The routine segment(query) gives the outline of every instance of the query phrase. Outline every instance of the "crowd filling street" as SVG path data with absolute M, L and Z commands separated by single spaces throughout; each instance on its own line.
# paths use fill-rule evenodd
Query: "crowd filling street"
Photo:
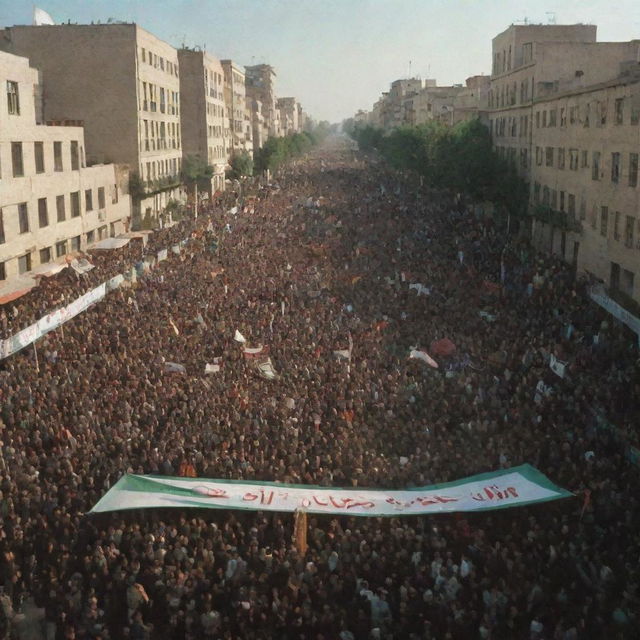
M 635 638 L 639 622 L 640 516 L 638 470 L 624 449 L 635 442 L 640 408 L 640 368 L 636 337 L 596 306 L 569 265 L 536 253 L 525 241 L 509 236 L 489 217 L 470 212 L 464 197 L 419 186 L 337 140 L 282 170 L 270 187 L 201 207 L 200 214 L 115 251 L 92 253 L 95 269 L 80 277 L 69 268 L 0 310 L 0 328 L 5 338 L 144 258 L 189 236 L 190 241 L 127 288 L 122 286 L 57 330 L 30 347 L 0 362 L 0 573 L 2 637 L 39 637 L 55 640 L 227 640 L 511 639 L 564 640 Z M 124 473 L 272 481 L 342 487 L 405 488 L 440 483 L 528 462 L 576 496 L 547 504 L 478 513 L 390 518 L 309 516 L 307 552 L 296 548 L 292 514 L 217 510 L 150 509 L 86 515 Z M 234 338 L 236 331 L 269 354 L 276 377 L 262 376 Z M 439 368 L 409 356 L 413 348 L 429 353 Z M 36 629 L 25 612 L 26 602 L 41 618 Z M 335 351 L 348 349 L 351 358 L 336 357 Z M 549 365 L 563 362 L 562 376 Z M 430 346 L 445 339 L 446 351 Z

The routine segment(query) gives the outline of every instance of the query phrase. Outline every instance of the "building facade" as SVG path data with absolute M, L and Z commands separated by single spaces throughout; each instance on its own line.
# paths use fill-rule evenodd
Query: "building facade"
M 141 218 L 156 219 L 170 201 L 185 198 L 180 179 L 182 156 L 180 111 L 180 83 L 177 50 L 135 24 L 78 25 L 16 26 L 0 30 L 0 49 L 27 57 L 44 75 L 44 114 L 49 121 L 80 120 L 84 121 L 87 163 L 111 162 L 127 165 L 132 175 L 131 193 L 134 201 L 134 224 L 140 224 Z
M 184 156 L 199 156 L 215 169 L 210 186 L 213 192 L 224 190 L 228 154 L 226 146 L 225 131 L 228 127 L 225 111 L 224 86 L 224 72 L 221 62 L 206 52 L 186 49 L 180 49 L 178 55 L 180 74 L 180 93 L 182 144 Z
M 277 98 L 277 108 L 280 112 L 281 132 L 283 136 L 289 135 L 300 131 L 299 116 L 299 104 L 294 97 Z
M 0 86 L 6 90 L 6 98 L 0 102 L 0 282 L 24 274 L 28 274 L 42 265 L 64 260 L 67 254 L 83 250 L 98 240 L 114 236 L 129 229 L 131 206 L 126 190 L 128 179 L 112 164 L 97 164 L 86 167 L 84 130 L 76 120 L 68 126 L 46 126 L 42 121 L 41 95 L 38 70 L 30 67 L 26 58 L 0 52 Z
M 578 272 L 589 272 L 612 288 L 640 302 L 640 251 L 638 244 L 640 211 L 637 170 L 640 136 L 638 122 L 640 115 L 640 41 L 596 43 L 596 27 L 589 25 L 513 25 L 493 40 L 493 71 L 488 100 L 489 125 L 496 150 L 513 163 L 530 187 L 531 238 L 537 247 L 555 254 L 574 265 Z
M 270 137 L 280 135 L 280 129 L 279 114 L 276 105 L 276 97 L 275 84 L 276 74 L 272 66 L 265 64 L 259 64 L 245 67 L 246 79 L 246 94 L 252 107 L 261 109 L 262 118 L 258 119 L 252 112 L 252 120 L 255 127 L 259 119 L 263 128 L 261 138 L 265 141 Z
M 253 156 L 253 130 L 250 112 L 247 107 L 247 101 L 245 83 L 245 72 L 244 68 L 230 60 L 222 60 L 221 62 L 224 73 L 224 95 L 226 112 L 228 124 L 227 128 L 228 132 L 228 162 L 236 154 L 246 151 Z

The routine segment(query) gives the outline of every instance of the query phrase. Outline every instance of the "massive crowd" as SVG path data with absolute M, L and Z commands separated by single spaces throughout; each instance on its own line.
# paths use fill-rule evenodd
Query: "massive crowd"
M 146 248 L 139 243 L 97 258 L 98 266 L 81 280 L 67 270 L 1 310 L 5 336 L 142 258 L 189 235 L 190 242 L 131 286 L 121 288 L 38 343 L 38 368 L 31 347 L 0 363 L 0 586 L 0 616 L 5 634 L 20 632 L 14 618 L 27 597 L 44 609 L 43 637 L 53 640 L 193 640 L 204 638 L 237 640 L 510 639 L 565 640 L 636 637 L 639 605 L 640 513 L 637 494 L 638 470 L 623 453 L 640 413 L 640 373 L 636 340 L 589 301 L 567 265 L 538 255 L 447 194 L 416 186 L 336 144 L 281 172 L 278 189 L 262 190 L 231 214 L 229 205 L 209 207 L 200 217 L 153 234 Z M 250 512 L 155 510 L 85 515 L 124 472 L 387 488 L 429 485 L 526 462 L 535 466 L 577 497 L 543 505 L 469 515 L 399 518 L 309 517 L 307 553 L 295 548 L 292 515 Z M 233 339 L 237 329 L 252 344 L 266 344 L 278 378 L 261 377 Z M 457 346 L 437 370 L 407 357 L 411 348 L 426 349 L 443 337 Z M 597 427 L 598 414 L 617 424 L 618 436 Z M 549 368 L 552 355 L 567 364 L 563 379 Z M 333 351 L 346 347 L 353 340 L 352 361 L 335 358 Z M 185 373 L 167 371 L 166 362 L 183 364 Z M 216 357 L 220 371 L 204 374 Z

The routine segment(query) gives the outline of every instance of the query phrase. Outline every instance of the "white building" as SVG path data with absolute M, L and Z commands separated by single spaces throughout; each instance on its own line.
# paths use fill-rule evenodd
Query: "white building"
M 122 193 L 121 185 L 126 185 L 129 176 L 119 174 L 113 164 L 102 164 L 86 167 L 84 132 L 80 122 L 71 122 L 69 126 L 48 126 L 41 123 L 40 87 L 38 71 L 30 67 L 28 59 L 0 52 L 0 85 L 6 93 L 6 98 L 0 101 L 0 282 L 21 274 L 27 274 L 40 265 L 63 260 L 67 254 L 84 249 L 94 242 L 128 230 L 131 209 L 129 196 Z

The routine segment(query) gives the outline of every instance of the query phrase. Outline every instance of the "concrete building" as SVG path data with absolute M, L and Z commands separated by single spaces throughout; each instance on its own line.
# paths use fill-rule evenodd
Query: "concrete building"
M 134 224 L 140 224 L 141 219 L 156 219 L 170 200 L 184 198 L 180 177 L 182 157 L 180 114 L 180 83 L 177 50 L 135 24 L 76 25 L 16 26 L 0 30 L 0 49 L 27 57 L 44 75 L 44 110 L 47 120 L 83 120 L 85 125 L 87 163 L 110 162 L 127 165 L 132 174 L 132 195 L 134 203 Z
M 554 253 L 575 266 L 578 272 L 590 272 L 611 287 L 640 302 L 640 205 L 638 183 L 638 155 L 640 151 L 640 41 L 613 43 L 596 43 L 596 27 L 583 25 L 514 25 L 493 40 L 493 70 L 489 100 L 489 118 L 494 144 L 499 153 L 513 162 L 530 186 L 531 238 L 537 247 Z
M 179 49 L 178 54 L 180 73 L 180 93 L 182 144 L 184 156 L 199 156 L 214 168 L 211 189 L 213 193 L 224 190 L 225 180 L 225 173 L 228 157 L 224 133 L 228 126 L 228 121 L 225 112 L 224 85 L 224 70 L 220 61 L 206 52 L 186 49 Z
M 299 118 L 299 113 L 298 109 L 300 106 L 294 97 L 277 98 L 277 108 L 280 112 L 281 132 L 283 136 L 289 135 L 300 131 Z
M 427 85 L 418 92 L 406 98 L 404 108 L 405 118 L 405 124 L 416 125 L 424 124 L 429 121 L 440 121 L 448 125 L 455 124 L 453 117 L 455 101 L 463 90 L 460 85 L 438 87 L 435 80 L 429 80 Z
M 226 113 L 228 124 L 227 160 L 230 161 L 233 155 L 246 151 L 253 155 L 253 131 L 250 112 L 247 108 L 245 81 L 245 72 L 244 68 L 230 60 L 221 60 L 224 73 L 224 96 Z
M 6 98 L 0 102 L 0 282 L 37 270 L 44 274 L 49 263 L 63 261 L 66 255 L 86 248 L 94 242 L 128 230 L 131 210 L 130 199 L 126 192 L 128 176 L 119 172 L 113 164 L 98 164 L 88 167 L 85 162 L 85 139 L 81 121 L 71 121 L 68 126 L 46 126 L 42 121 L 41 93 L 38 70 L 30 67 L 28 59 L 0 51 L 0 85 L 6 90 Z M 45 79 L 47 91 L 54 91 L 53 84 Z
M 260 64 L 245 67 L 246 77 L 246 93 L 251 102 L 251 105 L 255 107 L 259 104 L 261 110 L 263 131 L 261 136 L 265 142 L 269 137 L 281 135 L 280 130 L 279 114 L 276 105 L 276 99 L 275 82 L 276 74 L 272 66 L 265 64 Z M 256 122 L 256 117 L 252 116 L 254 123 Z

